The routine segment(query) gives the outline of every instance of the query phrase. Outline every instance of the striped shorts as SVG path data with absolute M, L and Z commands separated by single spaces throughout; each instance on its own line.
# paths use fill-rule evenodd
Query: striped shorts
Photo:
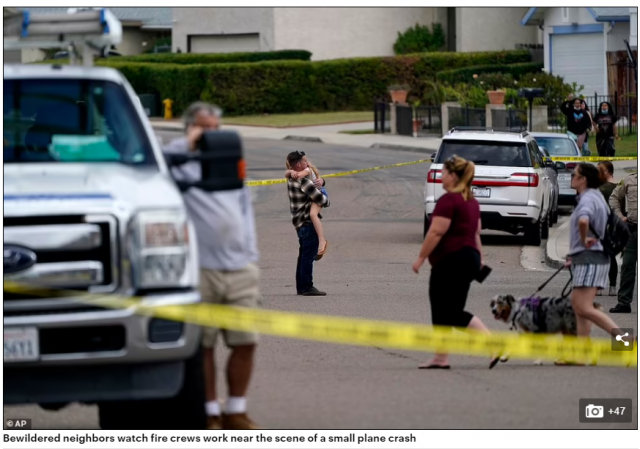
M 586 288 L 591 287 L 606 288 L 608 284 L 608 276 L 610 264 L 572 264 L 571 267 L 572 279 L 572 284 L 574 288 Z

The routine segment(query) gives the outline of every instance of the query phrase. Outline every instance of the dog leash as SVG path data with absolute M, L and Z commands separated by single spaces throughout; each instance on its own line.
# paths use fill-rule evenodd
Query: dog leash
M 554 277 L 555 277 L 566 267 L 563 265 L 547 280 L 530 296 L 526 299 L 534 299 L 536 295 L 544 289 Z M 572 275 L 570 271 L 570 277 L 567 283 L 562 290 L 561 297 L 564 298 L 568 297 L 572 290 L 571 283 L 572 285 Z M 511 330 L 517 330 L 516 320 L 519 314 L 517 311 L 512 320 Z M 569 286 L 568 293 L 566 291 Z

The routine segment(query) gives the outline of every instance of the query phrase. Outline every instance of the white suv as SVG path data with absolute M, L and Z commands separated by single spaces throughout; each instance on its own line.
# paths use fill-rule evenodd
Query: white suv
M 444 193 L 441 177 L 444 162 L 454 155 L 473 161 L 476 166 L 475 177 L 473 183 L 473 192 L 480 205 L 483 229 L 499 230 L 517 234 L 523 231 L 528 245 L 539 246 L 544 238 L 548 238 L 551 210 L 551 188 L 549 180 L 545 173 L 545 163 L 542 158 L 535 139 L 525 131 L 502 131 L 487 129 L 468 129 L 454 128 L 444 137 L 437 153 L 432 156 L 432 164 L 428 173 L 425 188 L 425 235 L 437 200 Z

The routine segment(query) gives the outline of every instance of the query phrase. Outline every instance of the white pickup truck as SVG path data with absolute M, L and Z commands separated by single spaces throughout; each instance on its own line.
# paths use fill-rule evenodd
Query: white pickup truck
M 4 231 L 4 279 L 24 284 L 92 293 L 140 296 L 145 305 L 186 305 L 199 302 L 196 238 L 180 193 L 170 175 L 157 140 L 133 89 L 119 72 L 105 67 L 37 65 L 4 65 Z M 4 404 L 39 404 L 46 409 L 58 409 L 72 402 L 98 404 L 101 427 L 112 429 L 205 429 L 203 373 L 199 326 L 138 315 L 135 308 L 109 309 L 79 302 L 52 291 L 49 295 L 4 291 Z M 44 35 L 54 29 L 57 36 L 74 27 L 65 37 L 74 45 L 94 39 L 90 34 L 96 28 L 102 30 L 92 42 L 104 43 L 105 36 L 117 35 L 119 24 L 105 9 L 66 15 L 40 16 L 9 18 L 22 23 L 21 36 L 8 44 L 14 48 L 45 45 Z M 86 25 L 82 36 L 78 36 L 79 22 Z M 51 46 L 61 44 L 53 38 Z

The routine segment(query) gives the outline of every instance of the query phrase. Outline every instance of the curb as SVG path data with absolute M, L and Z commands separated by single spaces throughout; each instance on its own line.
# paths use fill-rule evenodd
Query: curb
M 287 136 L 280 140 L 291 140 L 308 142 L 323 143 L 324 143 L 321 138 L 310 136 L 301 136 L 289 135 L 291 136 Z
M 430 149 L 422 147 L 407 146 L 403 145 L 398 145 L 379 143 L 374 144 L 369 147 L 371 148 L 402 151 L 406 151 L 422 153 L 431 154 L 437 152 L 437 150 Z
M 556 251 L 556 243 L 560 234 L 561 234 L 564 229 L 570 225 L 570 220 L 568 220 L 561 225 L 547 241 L 545 248 L 545 264 L 551 268 L 558 269 L 564 266 L 565 260 L 560 259 Z

